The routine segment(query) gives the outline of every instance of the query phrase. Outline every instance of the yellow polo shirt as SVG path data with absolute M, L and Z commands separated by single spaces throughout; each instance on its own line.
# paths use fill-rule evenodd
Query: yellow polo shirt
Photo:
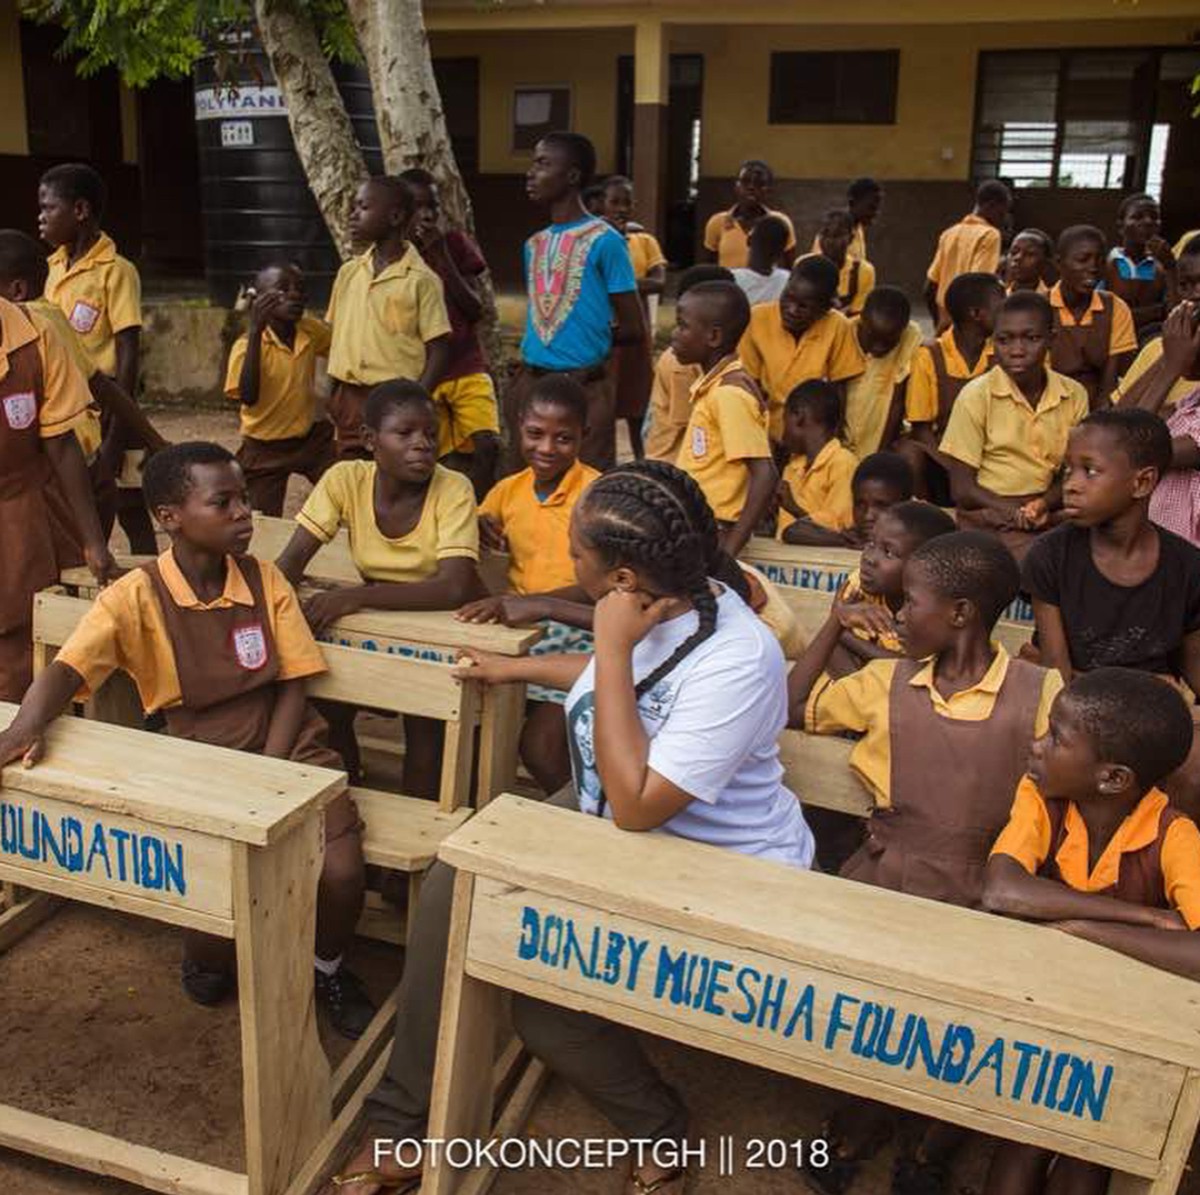
M 783 469 L 782 478 L 789 488 L 796 502 L 814 523 L 835 531 L 844 531 L 854 525 L 852 480 L 859 459 L 836 439 L 832 439 L 820 450 L 810 466 L 806 456 L 794 456 Z M 784 530 L 797 520 L 789 512 L 780 508 L 777 535 L 782 540 Z
M 965 216 L 961 221 L 942 232 L 932 261 L 927 272 L 928 279 L 937 285 L 937 301 L 939 308 L 944 307 L 946 292 L 951 282 L 959 275 L 970 272 L 997 273 L 1001 258 L 1001 232 L 981 216 L 972 213 Z
M 730 269 L 747 267 L 749 259 L 748 237 L 731 210 L 713 214 L 706 223 L 704 237 L 704 248 L 717 254 L 718 264 Z M 792 220 L 783 212 L 768 208 L 766 214 L 780 218 L 788 225 L 788 236 L 785 251 L 793 250 L 797 244 Z
M 38 332 L 44 346 L 47 340 L 56 340 L 62 345 L 81 376 L 88 382 L 98 369 L 84 351 L 77 335 L 58 308 L 44 299 L 37 299 L 24 304 L 26 311 Z M 89 405 L 73 422 L 72 427 L 86 460 L 90 462 L 98 450 L 102 440 L 100 409 L 91 398 L 89 387 Z M 43 361 L 47 351 L 43 346 Z
M 1112 401 L 1116 403 L 1129 392 L 1133 385 L 1142 377 L 1163 357 L 1162 339 L 1161 335 L 1146 343 L 1125 374 L 1120 380 L 1112 396 Z M 1165 406 L 1174 406 L 1200 387 L 1200 379 L 1180 377 L 1173 384 L 1164 403 Z
M 667 265 L 667 261 L 658 241 L 652 234 L 645 232 L 632 232 L 626 238 L 636 280 L 644 279 L 654 268 Z
M 84 678 L 80 698 L 97 689 L 114 671 L 123 670 L 133 679 L 147 713 L 177 705 L 183 700 L 175 659 L 159 601 L 148 574 L 138 567 L 100 592 L 56 657 Z M 279 681 L 321 674 L 328 670 L 291 586 L 273 563 L 261 560 L 260 565 L 265 603 L 280 665 Z M 226 582 L 221 596 L 206 604 L 197 597 L 169 549 L 157 558 L 162 578 L 171 599 L 182 609 L 206 610 L 254 605 L 253 596 L 235 557 L 226 557 Z
M 909 378 L 914 357 L 921 343 L 922 335 L 918 325 L 911 320 L 896 346 L 881 358 L 864 353 L 865 368 L 861 374 L 850 379 L 847 384 L 843 442 L 860 460 L 880 450 L 896 387 Z M 857 319 L 853 322 L 857 338 Z
M 735 522 L 742 513 L 749 491 L 749 472 L 741 461 L 771 457 L 766 412 L 756 397 L 741 386 L 723 384 L 727 374 L 743 370 L 743 364 L 737 357 L 729 357 L 694 383 L 691 389 L 691 413 L 676 463 L 678 467 L 691 474 L 704 493 L 718 521 Z
M 702 369 L 696 365 L 682 365 L 668 347 L 659 357 L 655 365 L 649 402 L 649 417 L 644 446 L 647 458 L 672 462 L 676 461 L 691 412 L 691 388 L 702 376 Z
M 576 584 L 575 567 L 570 555 L 569 526 L 572 512 L 584 490 L 600 473 L 577 459 L 560 479 L 554 491 L 542 501 L 537 498 L 533 470 L 528 468 L 497 483 L 489 492 L 479 508 L 479 515 L 489 515 L 500 524 L 508 540 L 510 559 L 508 578 L 510 590 L 519 594 L 542 593 Z
M 847 250 L 847 257 L 865 259 L 867 252 L 865 232 L 865 228 L 861 223 L 855 225 Z M 822 253 L 819 233 L 813 239 L 810 252 L 817 255 Z
M 10 369 L 9 355 L 28 344 L 36 342 L 41 366 L 44 399 L 36 414 L 41 439 L 51 439 L 74 429 L 90 406 L 91 398 L 86 379 L 77 367 L 67 342 L 54 333 L 49 323 L 32 314 L 27 315 L 15 304 L 0 298 L 0 381 L 7 377 Z M 19 427 L 26 427 L 31 423 L 33 395 L 11 395 L 0 408 L 0 417 Z
M 878 807 L 890 806 L 891 752 L 890 727 L 890 690 L 898 659 L 870 660 L 861 670 L 835 681 L 825 676 L 819 679 L 808 699 L 805 712 L 805 729 L 810 733 L 829 735 L 847 732 L 863 735 L 851 752 L 850 767 L 873 795 Z M 934 710 L 939 716 L 966 721 L 984 721 L 991 716 L 1011 659 L 1004 647 L 993 642 L 994 659 L 979 683 L 946 699 L 934 686 L 934 659 L 930 659 L 912 678 L 909 684 L 927 690 Z M 1035 718 L 1034 733 L 1037 738 L 1048 732 L 1050 706 L 1064 684 L 1057 670 L 1046 670 Z
M 819 319 L 797 339 L 784 328 L 779 302 L 756 305 L 752 308 L 750 322 L 739 346 L 739 355 L 747 370 L 762 386 L 768 398 L 770 435 L 775 440 L 781 439 L 786 398 L 796 385 L 809 379 L 822 379 L 836 382 L 857 376 L 865 370 L 865 359 L 850 321 L 840 312 L 831 310 Z
M 331 337 L 329 327 L 318 319 L 305 316 L 297 324 L 292 347 L 288 347 L 268 325 L 262 333 L 258 400 L 253 406 L 240 406 L 241 435 L 264 441 L 282 440 L 306 435 L 314 422 L 316 405 L 315 380 L 317 359 L 329 353 Z M 239 382 L 250 338 L 246 333 L 235 341 L 230 353 L 224 388 L 226 396 L 233 401 L 239 401 Z
M 935 423 L 938 417 L 939 403 L 937 375 L 930 348 L 922 343 L 915 351 L 905 399 L 905 416 L 910 423 Z M 948 328 L 937 337 L 937 343 L 941 346 L 948 376 L 961 379 L 977 378 L 991 368 L 990 361 L 993 351 L 990 339 L 985 344 L 973 368 L 968 366 L 955 341 L 953 328 Z
M 1109 340 L 1109 357 L 1137 349 L 1137 338 L 1132 313 L 1126 302 L 1117 295 L 1111 293 L 1112 305 L 1112 319 Z M 1087 327 L 1092 323 L 1095 313 L 1103 310 L 1104 305 L 1100 291 L 1094 291 L 1089 305 L 1078 322 L 1064 302 L 1061 291 L 1061 283 L 1056 283 L 1049 292 L 1048 299 L 1064 327 Z
M 116 333 L 142 325 L 140 277 L 133 264 L 118 254 L 113 239 L 102 233 L 94 245 L 73 264 L 68 265 L 68 248 L 62 245 L 49 257 L 45 297 L 60 309 L 81 339 L 85 350 L 98 369 L 111 376 L 116 374 Z
M 348 529 L 353 560 L 364 580 L 402 583 L 425 579 L 436 571 L 440 560 L 460 557 L 479 560 L 477 511 L 471 482 L 463 475 L 437 465 L 430 480 L 420 518 L 414 529 L 402 537 L 390 538 L 381 533 L 375 518 L 374 490 L 377 467 L 373 461 L 354 460 L 337 463 L 322 476 L 296 517 L 296 521 L 323 543 L 331 541 L 340 526 Z
M 332 340 L 329 352 L 329 374 L 334 380 L 372 386 L 396 378 L 414 380 L 420 377 L 426 362 L 426 343 L 451 332 L 440 278 L 424 262 L 411 243 L 401 258 L 374 274 L 373 248 L 343 264 L 336 277 L 325 320 L 332 326 Z
M 1063 461 L 1070 430 L 1089 414 L 1088 394 L 1081 384 L 1047 368 L 1046 388 L 1036 410 L 1031 407 L 1001 367 L 997 366 L 967 384 L 956 401 L 940 445 L 941 451 L 977 469 L 977 483 L 995 494 L 1013 496 L 1042 493 L 1049 487 Z
M 1169 800 L 1158 788 L 1151 788 L 1117 828 L 1093 868 L 1088 868 L 1090 853 L 1087 826 L 1075 802 L 1068 803 L 1064 821 L 1065 835 L 1054 859 L 1067 886 L 1081 892 L 1100 893 L 1116 884 L 1123 855 L 1145 848 L 1156 840 L 1161 816 Z M 1179 912 L 1190 930 L 1200 929 L 1200 831 L 1190 817 L 1175 818 L 1164 835 L 1160 856 L 1163 885 L 1169 904 Z M 1009 821 L 995 842 L 991 854 L 1004 854 L 1014 859 L 1031 874 L 1036 874 L 1049 855 L 1051 826 L 1045 800 L 1031 777 L 1025 776 L 1018 787 Z
M 876 271 L 873 265 L 864 258 L 855 260 L 848 252 L 839 273 L 838 290 L 839 296 L 847 296 L 850 291 L 852 274 L 855 264 L 859 267 L 854 291 L 843 310 L 844 314 L 851 316 L 860 314 L 868 296 L 875 286 Z

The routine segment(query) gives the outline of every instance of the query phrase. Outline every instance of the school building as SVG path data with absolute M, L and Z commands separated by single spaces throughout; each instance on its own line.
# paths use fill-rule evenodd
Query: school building
M 516 239 L 531 226 L 521 179 L 529 147 L 542 130 L 566 125 L 596 142 L 601 170 L 634 176 L 642 221 L 659 233 L 673 263 L 688 260 L 708 215 L 732 203 L 731 182 L 744 158 L 765 158 L 777 173 L 776 204 L 792 214 L 804 245 L 827 206 L 842 203 L 847 180 L 868 173 L 885 183 L 887 203 L 869 244 L 881 278 L 918 292 L 939 230 L 969 210 L 972 180 L 1007 177 L 1020 188 L 1017 221 L 1055 231 L 1074 222 L 1096 223 L 1111 234 L 1119 193 L 1144 188 L 1161 196 L 1165 228 L 1180 233 L 1200 223 L 1200 121 L 1191 117 L 1190 80 L 1200 72 L 1200 11 L 1193 0 L 879 0 L 750 0 L 732 5 L 690 0 L 507 0 L 503 6 L 481 6 L 474 0 L 426 0 L 426 17 L 446 103 L 492 261 L 503 271 L 517 261 Z
M 1194 0 L 866 0 L 749 0 L 729 6 L 700 0 L 564 0 L 425 0 L 431 47 L 458 159 L 474 199 L 481 241 L 502 286 L 520 286 L 520 242 L 541 220 L 526 200 L 523 181 L 530 150 L 542 131 L 563 126 L 585 133 L 596 143 L 601 171 L 629 173 L 636 179 L 641 219 L 658 233 L 674 264 L 690 263 L 706 216 L 732 203 L 731 180 L 746 157 L 765 157 L 777 174 L 776 202 L 794 217 L 804 246 L 826 207 L 842 202 L 847 180 L 868 173 L 886 184 L 886 208 L 869 241 L 880 277 L 918 294 L 938 231 L 968 210 L 973 180 L 1007 177 L 1019 187 L 1017 221 L 1052 231 L 1082 220 L 1112 231 L 1117 199 L 1124 190 L 1146 189 L 1162 197 L 1165 231 L 1174 235 L 1200 224 L 1200 125 L 1188 87 L 1200 70 L 1200 12 Z M 62 34 L 19 18 L 16 0 L 0 0 L 0 225 L 36 230 L 35 189 L 40 171 L 63 159 L 91 160 L 110 182 L 109 224 L 123 251 L 141 261 L 144 273 L 199 277 L 203 274 L 202 162 L 196 148 L 193 84 L 162 82 L 132 93 L 108 71 L 86 81 L 54 54 Z

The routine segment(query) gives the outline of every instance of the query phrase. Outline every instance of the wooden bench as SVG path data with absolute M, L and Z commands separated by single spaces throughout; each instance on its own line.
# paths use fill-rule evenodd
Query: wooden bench
M 1112 1195 L 1169 1195 L 1177 1187 L 1200 1115 L 1199 986 L 1063 933 L 758 860 L 666 835 L 624 833 L 603 821 L 505 794 L 444 842 L 438 855 L 458 869 L 429 1138 L 488 1137 L 491 1095 L 477 1058 L 492 1034 L 503 991 L 519 992 L 814 1083 L 1113 1168 Z M 424 1195 L 486 1190 L 490 1174 L 438 1167 L 426 1176 Z M 604 943 L 598 965 L 592 961 L 592 942 Z
M 323 807 L 346 787 L 344 774 L 73 718 L 60 718 L 48 729 L 46 759 L 33 769 L 5 767 L 0 786 L 0 877 L 12 884 L 236 940 L 246 1172 L 237 1173 L 10 1106 L 0 1106 L 0 1146 L 177 1195 L 282 1195 L 329 1132 L 337 1103 L 361 1104 L 361 1093 L 347 1090 L 364 1073 L 360 1053 L 351 1067 L 332 1074 L 317 1034 L 313 987 L 312 947 L 322 850 Z M 17 707 L 0 703 L 0 726 L 8 726 Z
M 770 580 L 783 587 L 817 592 L 831 595 L 837 591 L 851 572 L 859 567 L 861 553 L 857 550 L 790 545 L 774 539 L 756 536 L 751 538 L 740 555 L 743 560 L 764 572 Z M 1007 620 L 1019 623 L 1033 623 L 1032 604 L 1019 596 L 1004 613 Z
M 439 842 L 470 816 L 469 803 L 475 732 L 480 717 L 481 687 L 478 682 L 457 680 L 446 665 L 321 643 L 329 671 L 308 681 L 310 697 L 435 719 L 445 724 L 445 743 L 437 802 L 361 787 L 350 788 L 364 823 L 363 850 L 367 862 L 408 875 L 410 917 L 415 906 L 422 876 L 434 860 Z M 90 606 L 89 600 L 46 590 L 35 597 L 33 630 L 36 668 L 43 667 L 67 638 Z M 403 941 L 403 929 L 379 901 L 372 898 L 359 931 L 393 942 Z

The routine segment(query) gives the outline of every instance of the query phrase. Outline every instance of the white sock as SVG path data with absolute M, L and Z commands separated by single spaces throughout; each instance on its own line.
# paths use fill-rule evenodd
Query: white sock
M 330 960 L 324 960 L 317 956 L 314 956 L 314 963 L 315 969 L 323 975 L 330 976 L 337 972 L 342 962 L 342 956 L 340 955 Z

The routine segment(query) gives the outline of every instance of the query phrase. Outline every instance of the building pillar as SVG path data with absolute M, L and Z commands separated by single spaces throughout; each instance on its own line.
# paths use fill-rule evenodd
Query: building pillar
M 637 22 L 635 34 L 635 66 L 633 144 L 633 177 L 635 181 L 639 222 L 661 239 L 665 232 L 667 168 L 667 145 L 669 78 L 669 41 L 667 29 L 660 20 L 645 20 Z

